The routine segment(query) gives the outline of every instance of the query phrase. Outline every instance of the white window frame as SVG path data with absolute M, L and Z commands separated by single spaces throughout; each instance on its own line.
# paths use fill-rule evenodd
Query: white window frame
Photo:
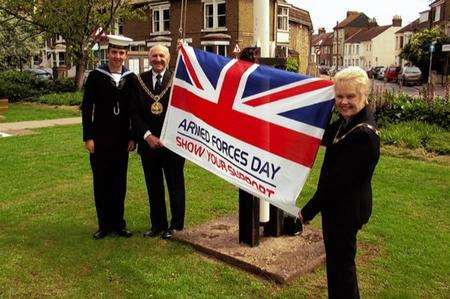
M 203 41 L 201 42 L 202 48 L 205 52 L 206 51 L 206 47 L 209 46 L 215 47 L 214 48 L 214 53 L 218 55 L 220 55 L 219 52 L 219 47 L 224 47 L 225 51 L 225 55 L 223 56 L 228 56 L 228 51 L 229 41 Z
M 278 5 L 277 8 L 277 30 L 279 31 L 288 32 L 289 30 L 289 7 L 281 5 Z M 281 10 L 281 15 L 279 12 L 280 8 Z M 281 27 L 280 29 L 280 25 L 281 23 Z
M 203 0 L 203 15 L 204 19 L 202 32 L 203 31 L 218 31 L 227 30 L 226 25 L 221 27 L 219 25 L 219 21 L 218 8 L 219 4 L 225 4 L 225 9 L 226 7 L 226 1 L 224 0 Z M 213 22 L 212 27 L 207 27 L 208 22 L 207 21 L 207 6 L 209 6 L 212 5 L 213 9 L 213 15 L 212 13 Z M 226 19 L 226 12 L 225 14 L 219 16 L 224 16 Z
M 436 22 L 440 21 L 441 9 L 441 5 L 439 5 L 435 7 L 434 22 Z
M 152 19 L 152 31 L 151 35 L 171 34 L 170 33 L 170 4 L 162 4 L 160 5 L 151 7 Z M 164 11 L 165 11 L 168 10 L 169 12 L 169 19 L 165 20 L 164 18 Z M 169 21 L 169 26 L 168 30 L 164 30 L 164 23 L 165 21 Z M 155 12 L 158 12 L 159 18 L 158 22 L 155 21 Z M 159 28 L 158 32 L 156 29 L 156 23 L 158 23 L 159 27 Z

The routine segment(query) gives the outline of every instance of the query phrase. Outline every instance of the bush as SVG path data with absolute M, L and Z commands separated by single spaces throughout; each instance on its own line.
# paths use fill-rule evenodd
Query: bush
M 409 122 L 403 122 L 396 124 L 389 124 L 381 131 L 381 139 L 384 144 L 400 146 L 412 149 L 423 148 L 429 152 L 434 152 L 440 154 L 450 154 L 450 132 L 436 125 L 431 125 L 424 122 L 416 121 L 411 121 Z
M 390 92 L 385 92 L 375 96 L 372 95 L 372 101 L 375 108 L 375 116 L 380 126 L 385 126 L 388 124 L 394 124 L 407 121 L 420 121 L 437 125 L 447 130 L 450 130 L 450 103 L 443 98 L 437 97 L 430 103 L 420 98 L 416 98 L 403 93 L 397 94 Z
M 7 96 L 10 102 L 16 102 L 22 100 L 32 100 L 44 94 L 59 92 L 67 92 L 75 90 L 75 85 L 73 79 L 65 78 L 53 80 L 47 80 L 37 79 L 32 73 L 15 71 L 0 72 L 0 96 Z
M 43 95 L 35 99 L 34 101 L 39 103 L 53 105 L 70 105 L 72 106 L 81 104 L 83 96 L 83 93 L 80 91 L 76 92 L 55 93 Z
M 298 64 L 298 60 L 297 59 L 293 57 L 289 57 L 287 60 L 286 65 L 286 70 L 289 71 L 294 72 L 298 72 L 299 68 Z

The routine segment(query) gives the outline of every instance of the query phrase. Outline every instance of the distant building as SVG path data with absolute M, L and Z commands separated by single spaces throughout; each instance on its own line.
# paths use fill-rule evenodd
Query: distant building
M 319 65 L 332 66 L 332 56 L 333 36 L 333 32 L 326 33 L 324 28 L 319 28 L 318 34 L 312 35 L 312 50 L 311 48 L 312 61 L 314 64 Z

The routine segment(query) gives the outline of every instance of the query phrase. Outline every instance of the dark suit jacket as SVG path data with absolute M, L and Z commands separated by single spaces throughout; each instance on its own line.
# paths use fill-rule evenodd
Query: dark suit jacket
M 372 114 L 366 105 L 345 127 L 338 128 L 344 123 L 342 119 L 330 125 L 325 132 L 322 144 L 327 147 L 318 184 L 317 190 L 314 195 L 301 211 L 304 220 L 309 221 L 319 212 L 337 225 L 359 228 L 369 220 L 372 208 L 372 196 L 371 181 L 374 170 L 379 158 L 380 143 L 379 136 L 371 129 L 364 127 L 359 127 L 355 129 L 337 143 L 333 143 L 335 136 L 341 137 L 360 123 L 366 123 L 376 128 L 376 124 Z
M 95 144 L 95 152 L 108 152 L 127 151 L 128 141 L 134 139 L 131 128 L 131 121 L 129 112 L 130 106 L 132 81 L 135 75 L 124 68 L 122 73 L 122 77 L 118 88 L 113 80 L 106 65 L 92 71 L 89 75 L 85 84 L 82 106 L 83 141 L 93 139 Z M 119 114 L 115 115 L 114 110 Z
M 141 154 L 151 150 L 147 142 L 142 138 L 148 129 L 153 135 L 158 137 L 160 136 L 167 108 L 170 95 L 170 87 L 163 97 L 159 101 L 163 106 L 163 112 L 158 115 L 152 114 L 150 107 L 154 101 L 144 90 L 136 77 L 134 81 L 132 108 L 131 115 L 132 113 L 133 125 L 137 136 L 138 144 L 138 152 Z M 152 75 L 152 70 L 145 72 L 140 75 L 143 81 L 149 90 L 154 93 Z M 173 73 L 167 69 L 162 79 L 162 89 L 163 91 L 170 81 Z

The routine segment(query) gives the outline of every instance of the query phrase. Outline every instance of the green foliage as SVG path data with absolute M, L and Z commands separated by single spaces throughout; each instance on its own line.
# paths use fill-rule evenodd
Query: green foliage
M 64 78 L 53 80 L 44 80 L 36 78 L 34 75 L 28 72 L 12 71 L 0 72 L 0 96 L 6 96 L 10 102 L 16 102 L 22 100 L 31 100 L 44 94 L 55 92 L 66 92 L 73 91 L 75 88 L 73 79 Z
M 72 106 L 81 104 L 83 96 L 83 92 L 79 91 L 75 92 L 73 92 L 55 93 L 43 95 L 35 99 L 34 101 L 38 103 L 53 105 L 68 105 Z
M 430 46 L 432 42 L 436 42 L 437 49 L 446 40 L 446 36 L 440 27 L 435 27 L 431 29 L 426 29 L 418 32 L 413 35 L 409 41 L 402 50 L 400 57 L 411 62 L 420 68 L 422 72 L 426 77 L 428 73 L 428 69 L 430 54 Z M 433 69 L 441 69 L 443 65 L 441 62 L 446 56 L 446 54 L 435 52 L 433 55 L 433 59 L 434 65 Z
M 403 122 L 396 124 L 389 124 L 382 130 L 381 139 L 384 144 L 394 145 L 413 149 L 422 148 L 429 152 L 434 152 L 440 154 L 450 154 L 450 132 L 443 129 L 436 125 L 431 125 L 423 122 L 415 121 L 408 122 Z
M 389 123 L 397 123 L 407 121 L 422 121 L 431 124 L 435 124 L 445 129 L 450 130 L 450 105 L 448 101 L 441 97 L 437 97 L 430 103 L 420 98 L 416 98 L 403 93 L 384 92 L 384 93 L 375 96 L 372 96 L 375 107 L 375 116 L 380 126 L 383 126 Z
M 287 59 L 286 66 L 286 70 L 288 71 L 295 72 L 297 73 L 299 69 L 298 60 L 298 59 L 294 57 L 290 57 Z

